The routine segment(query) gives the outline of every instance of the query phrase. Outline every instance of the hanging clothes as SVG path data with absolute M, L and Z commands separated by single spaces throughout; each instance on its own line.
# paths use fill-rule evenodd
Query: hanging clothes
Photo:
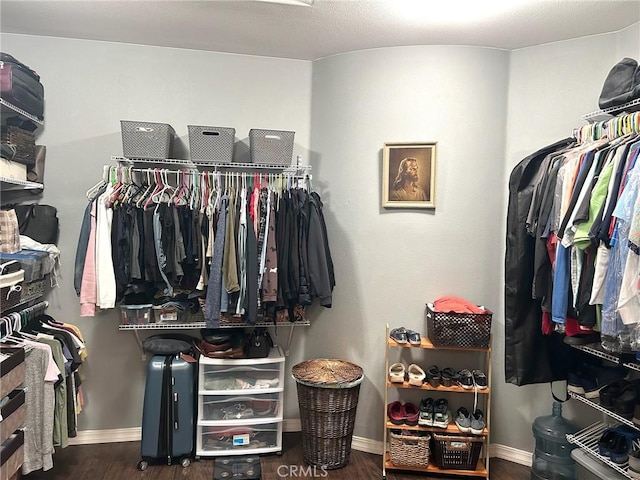
M 331 295 L 335 282 L 321 200 L 318 192 L 309 192 L 308 185 L 292 185 L 289 177 L 236 174 L 221 176 L 219 172 L 174 172 L 158 169 L 143 171 L 140 178 L 134 180 L 132 170 L 116 169 L 94 191 L 85 210 L 76 255 L 76 284 L 80 285 L 82 315 L 93 315 L 96 308 L 113 308 L 116 302 L 162 304 L 172 302 L 194 313 L 202 303 L 206 325 L 216 328 L 224 317 L 239 317 L 249 326 L 260 320 L 276 321 L 277 311 L 285 309 L 291 321 L 304 320 L 305 308 L 316 300 L 326 307 L 331 306 Z M 177 179 L 175 187 L 167 180 L 175 174 Z M 109 237 L 109 249 L 101 250 Z

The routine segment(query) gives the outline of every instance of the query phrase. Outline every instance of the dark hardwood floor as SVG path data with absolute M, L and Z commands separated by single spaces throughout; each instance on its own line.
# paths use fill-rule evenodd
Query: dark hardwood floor
M 38 471 L 22 477 L 27 480 L 135 480 L 142 479 L 165 480 L 213 480 L 214 460 L 208 458 L 192 463 L 188 468 L 183 468 L 179 465 L 151 465 L 144 471 L 139 471 L 136 467 L 140 457 L 140 442 L 117 443 L 71 446 L 64 449 L 57 449 L 54 458 L 54 468 L 46 472 Z M 303 461 L 300 433 L 284 433 L 282 455 L 268 455 L 261 457 L 262 480 L 275 480 L 301 478 L 322 478 L 330 480 L 381 480 L 382 476 L 381 456 L 352 450 L 349 464 L 340 469 L 326 471 L 326 475 L 319 469 L 314 472 Z M 530 476 L 530 468 L 497 458 L 491 458 L 490 463 L 490 480 L 528 480 Z M 396 471 L 387 471 L 387 480 L 446 479 L 477 478 L 479 477 L 455 477 L 447 475 L 437 477 Z M 304 467 L 300 476 L 300 467 Z M 277 468 L 284 465 L 288 468 Z

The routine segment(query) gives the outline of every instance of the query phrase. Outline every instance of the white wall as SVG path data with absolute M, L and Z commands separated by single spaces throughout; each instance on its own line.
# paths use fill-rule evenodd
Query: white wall
M 361 390 L 361 402 L 356 419 L 356 435 L 381 439 L 385 377 L 384 367 L 385 323 L 425 332 L 425 303 L 444 295 L 457 295 L 499 311 L 502 301 L 499 292 L 503 243 L 496 233 L 504 221 L 498 213 L 502 208 L 506 103 L 508 82 L 508 51 L 465 47 L 416 46 L 368 50 L 330 57 L 313 63 L 312 160 L 318 171 L 315 186 L 322 192 L 332 244 L 338 286 L 334 298 L 334 307 L 313 324 L 311 334 L 322 341 L 307 345 L 306 356 L 335 355 L 362 365 L 368 378 Z M 382 150 L 384 142 L 437 141 L 436 210 L 386 210 L 381 207 Z M 432 363 L 443 368 L 457 361 L 460 369 L 480 360 L 476 357 L 452 358 L 436 355 L 423 357 L 415 352 L 411 360 L 425 368 Z M 451 396 L 452 408 L 472 407 L 473 396 Z
M 235 127 L 237 139 L 247 142 L 249 128 L 265 128 L 296 131 L 295 153 L 307 158 L 310 132 L 311 62 L 112 43 L 2 34 L 2 49 L 38 71 L 45 88 L 45 126 L 38 138 L 39 143 L 47 146 L 45 189 L 41 202 L 55 205 L 59 210 L 62 270 L 61 287 L 53 293 L 48 313 L 55 318 L 77 324 L 86 336 L 89 354 L 84 389 L 87 404 L 79 419 L 80 431 L 140 426 L 145 372 L 140 350 L 132 331 L 118 331 L 119 310 L 105 312 L 94 318 L 79 318 L 79 302 L 72 287 L 75 250 L 86 200 L 85 192 L 101 178 L 103 165 L 111 164 L 111 155 L 122 155 L 120 119 L 166 122 L 175 128 L 183 147 L 188 145 L 187 124 Z M 289 387 L 286 414 L 288 418 L 297 416 L 295 389 Z M 280 329 L 278 341 L 286 342 L 286 331 Z M 3 204 L 9 200 L 9 193 L 3 192 Z M 27 201 L 34 201 L 34 197 L 22 196 Z M 142 331 L 141 337 L 154 332 Z

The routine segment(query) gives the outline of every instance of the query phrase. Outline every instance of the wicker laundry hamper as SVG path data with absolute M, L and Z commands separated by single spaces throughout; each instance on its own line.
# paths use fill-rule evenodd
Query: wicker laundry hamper
M 316 359 L 302 362 L 292 367 L 292 374 L 296 381 L 302 431 L 303 459 L 309 464 L 331 469 L 341 468 L 349 463 L 353 430 L 354 426 L 360 386 L 364 376 L 362 368 L 350 362 L 334 359 Z

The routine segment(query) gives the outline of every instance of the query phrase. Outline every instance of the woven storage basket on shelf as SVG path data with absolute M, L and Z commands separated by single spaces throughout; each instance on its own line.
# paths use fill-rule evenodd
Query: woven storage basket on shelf
M 204 161 L 214 163 L 227 163 L 232 162 L 235 137 L 235 129 L 228 127 L 200 126 L 188 125 L 188 130 L 190 153 L 190 159 L 193 161 Z
M 306 463 L 330 469 L 341 468 L 349 463 L 352 437 L 360 386 L 364 377 L 362 368 L 350 362 L 333 359 L 317 359 L 302 362 L 292 367 L 292 374 L 297 383 L 297 389 L 302 431 L 303 457 Z
M 427 334 L 433 345 L 444 347 L 479 348 L 488 348 L 490 344 L 492 315 L 492 312 L 488 310 L 484 313 L 475 314 L 471 313 L 442 312 L 434 311 L 431 305 L 427 303 L 426 312 Z
M 428 434 L 424 436 L 406 435 L 396 434 L 389 431 L 389 443 L 390 459 L 393 464 L 399 466 L 426 467 L 428 466 L 430 451 L 429 445 L 431 436 Z
M 173 156 L 173 150 L 175 131 L 171 125 L 163 123 L 121 120 L 121 133 L 123 149 L 123 156 L 130 158 L 153 159 L 171 159 Z
M 476 470 L 478 461 L 483 442 L 483 437 L 447 435 L 441 435 L 433 433 L 434 455 L 434 460 L 437 466 L 442 469 Z
M 9 145 L 13 153 L 12 158 L 7 159 L 31 166 L 35 164 L 36 150 L 34 133 L 28 130 L 19 127 L 8 125 L 3 125 L 0 130 L 0 138 L 2 143 Z

